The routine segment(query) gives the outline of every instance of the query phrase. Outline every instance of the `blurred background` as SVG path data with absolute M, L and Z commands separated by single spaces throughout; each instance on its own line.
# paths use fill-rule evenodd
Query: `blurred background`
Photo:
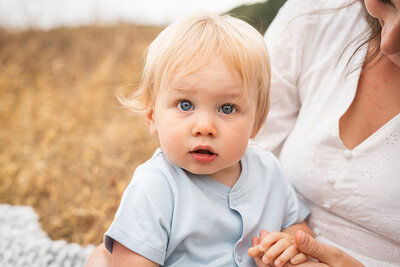
M 247 21 L 263 33 L 285 0 L 256 1 L 246 0 L 167 0 L 113 0 L 0 0 L 0 203 L 32 206 L 38 215 L 41 226 L 51 239 L 77 243 L 83 245 L 100 243 L 104 232 L 112 221 L 123 191 L 129 182 L 136 166 L 149 158 L 158 145 L 156 139 L 148 134 L 142 118 L 130 115 L 120 107 L 115 95 L 119 88 L 135 88 L 141 74 L 144 49 L 166 25 L 175 19 L 200 11 L 209 11 L 231 14 Z

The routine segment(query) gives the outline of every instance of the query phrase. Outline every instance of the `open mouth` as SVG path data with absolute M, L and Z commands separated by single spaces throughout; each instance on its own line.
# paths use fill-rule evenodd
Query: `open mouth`
M 192 153 L 196 153 L 210 155 L 214 155 L 216 154 L 211 151 L 207 149 L 199 149 L 191 152 Z
M 217 155 L 211 148 L 207 147 L 196 147 L 195 149 L 190 152 L 192 158 L 199 162 L 203 163 L 207 163 L 211 162 L 216 159 Z

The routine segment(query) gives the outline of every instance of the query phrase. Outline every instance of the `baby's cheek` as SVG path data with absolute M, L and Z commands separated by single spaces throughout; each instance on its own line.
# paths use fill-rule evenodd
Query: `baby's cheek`
M 249 140 L 247 139 L 240 138 L 236 139 L 231 139 L 228 145 L 226 146 L 230 148 L 230 153 L 233 159 L 234 158 L 240 160 L 244 154 L 247 148 L 248 142 Z

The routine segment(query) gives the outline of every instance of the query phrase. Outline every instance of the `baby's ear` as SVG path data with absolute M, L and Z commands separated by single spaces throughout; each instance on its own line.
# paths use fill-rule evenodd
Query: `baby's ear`
M 155 121 L 153 117 L 154 116 L 154 112 L 152 109 L 148 111 L 145 117 L 146 123 L 147 126 L 151 134 L 156 135 L 158 134 L 157 129 Z

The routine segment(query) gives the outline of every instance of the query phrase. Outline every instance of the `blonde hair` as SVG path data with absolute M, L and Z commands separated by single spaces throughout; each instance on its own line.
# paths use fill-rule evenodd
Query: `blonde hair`
M 269 105 L 270 67 L 269 57 L 264 40 L 260 33 L 246 22 L 228 15 L 203 14 L 175 22 L 163 30 L 149 46 L 142 76 L 138 89 L 128 98 L 120 97 L 121 103 L 130 110 L 136 113 L 146 114 L 152 109 L 157 92 L 161 88 L 166 88 L 174 75 L 178 74 L 183 76 L 200 69 L 218 57 L 223 59 L 227 65 L 238 72 L 242 79 L 246 90 L 257 90 L 256 94 L 257 104 L 255 121 L 253 127 L 253 136 L 259 131 L 267 116 Z

